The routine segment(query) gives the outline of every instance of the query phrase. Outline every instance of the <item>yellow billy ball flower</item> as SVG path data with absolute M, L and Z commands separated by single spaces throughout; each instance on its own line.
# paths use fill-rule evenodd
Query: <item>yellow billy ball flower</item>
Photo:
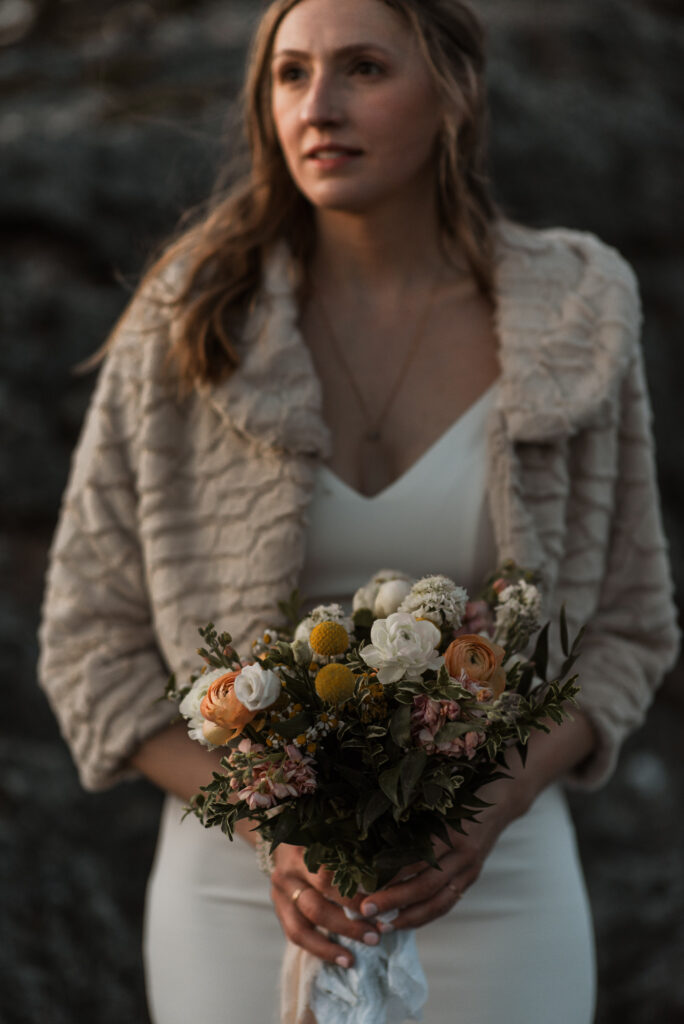
M 311 649 L 317 654 L 328 657 L 342 654 L 349 648 L 349 635 L 346 629 L 339 623 L 331 621 L 324 621 L 315 626 L 311 632 L 309 642 Z
M 315 678 L 315 688 L 318 695 L 321 699 L 333 704 L 340 704 L 350 698 L 353 693 L 356 679 L 353 672 L 348 666 L 335 663 L 331 663 L 322 667 Z

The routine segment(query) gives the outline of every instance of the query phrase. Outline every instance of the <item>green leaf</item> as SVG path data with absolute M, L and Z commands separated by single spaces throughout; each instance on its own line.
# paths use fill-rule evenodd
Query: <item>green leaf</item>
M 285 692 L 293 699 L 295 703 L 305 703 L 309 701 L 310 697 L 310 688 L 305 681 L 297 677 L 288 675 L 286 679 Z
M 360 823 L 362 838 L 366 837 L 370 828 L 390 807 L 391 803 L 386 794 L 382 791 L 376 790 L 371 793 L 365 804 Z
M 399 779 L 401 791 L 401 806 L 406 809 L 412 800 L 415 789 L 422 775 L 427 763 L 427 753 L 422 749 L 413 749 L 408 752 L 400 763 Z
M 298 820 L 296 812 L 291 808 L 285 807 L 276 818 L 276 824 L 273 832 L 271 846 L 271 853 L 280 843 L 287 842 L 298 827 Z
M 311 718 L 308 712 L 304 711 L 291 718 L 278 722 L 272 723 L 272 729 L 284 738 L 289 739 L 294 738 L 300 734 L 305 733 L 307 728 L 311 726 Z
M 400 806 L 400 802 L 398 793 L 399 789 L 399 781 L 401 766 L 401 762 L 387 769 L 380 774 L 378 778 L 378 783 L 380 787 L 392 804 L 398 807 Z
M 548 662 L 548 645 L 549 623 L 547 623 L 540 632 L 536 644 L 534 652 L 531 659 L 534 663 L 537 675 L 546 683 L 546 677 Z
M 479 728 L 483 728 L 480 723 L 466 722 L 447 722 L 436 734 L 435 739 L 440 742 L 447 742 L 461 737 L 470 732 L 474 731 L 476 724 Z
M 565 606 L 563 605 L 560 611 L 560 637 L 562 652 L 567 657 L 569 653 L 569 639 Z
M 363 791 L 367 785 L 367 777 L 363 772 L 343 764 L 336 765 L 336 773 L 357 789 Z
M 411 731 L 410 727 L 411 717 L 411 704 L 404 704 L 399 706 L 392 716 L 390 722 L 390 732 L 392 737 L 397 745 L 404 748 L 409 746 L 411 741 Z

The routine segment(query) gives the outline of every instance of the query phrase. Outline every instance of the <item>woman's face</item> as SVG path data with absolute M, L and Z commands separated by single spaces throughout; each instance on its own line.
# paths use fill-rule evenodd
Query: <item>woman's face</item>
M 442 120 L 436 91 L 416 38 L 398 14 L 379 0 L 303 0 L 285 16 L 274 38 L 272 73 L 272 110 L 277 133 L 288 168 L 299 190 L 316 208 L 364 213 L 392 199 L 408 202 L 434 187 L 434 146 Z

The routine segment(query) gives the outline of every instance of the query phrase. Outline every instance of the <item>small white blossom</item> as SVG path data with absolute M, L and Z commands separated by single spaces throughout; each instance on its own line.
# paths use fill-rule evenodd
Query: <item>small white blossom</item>
M 201 702 L 206 695 L 209 687 L 213 681 L 226 674 L 227 669 L 215 669 L 199 676 L 192 685 L 190 690 L 179 704 L 179 712 L 187 720 L 189 737 L 207 747 L 214 746 L 209 743 L 203 733 L 203 728 L 205 720 L 200 711 Z
M 508 585 L 499 595 L 495 611 L 495 641 L 505 645 L 514 633 L 523 638 L 530 636 L 540 626 L 541 604 L 541 594 L 537 587 L 521 579 L 518 583 Z
M 265 669 L 258 663 L 244 667 L 235 680 L 234 687 L 234 695 L 240 703 L 250 711 L 262 710 L 271 706 L 278 698 L 281 692 L 281 681 L 279 676 L 271 670 Z
M 371 643 L 360 650 L 360 655 L 369 666 L 378 670 L 378 681 L 384 685 L 398 681 L 405 677 L 419 678 L 427 670 L 438 671 L 444 661 L 436 649 L 441 637 L 439 630 L 429 621 L 417 621 L 414 616 L 404 612 L 397 612 L 384 619 L 375 620 L 371 629 Z
M 410 592 L 400 605 L 399 610 L 430 621 L 440 628 L 448 627 L 457 629 L 462 623 L 468 598 L 467 592 L 445 576 L 436 575 L 423 578 L 413 585 Z

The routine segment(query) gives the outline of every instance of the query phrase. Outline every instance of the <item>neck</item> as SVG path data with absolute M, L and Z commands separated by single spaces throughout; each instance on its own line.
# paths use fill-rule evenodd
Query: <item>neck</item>
M 465 275 L 466 271 L 462 261 L 450 257 L 445 251 L 433 203 L 431 199 L 409 205 L 403 204 L 400 210 L 393 204 L 369 212 L 353 213 L 342 211 L 318 210 L 316 216 L 316 245 L 311 270 L 311 277 L 315 287 L 331 286 L 338 293 L 353 294 L 361 298 L 380 293 L 398 297 L 414 290 L 423 290 L 441 279 L 452 280 L 455 267 Z

